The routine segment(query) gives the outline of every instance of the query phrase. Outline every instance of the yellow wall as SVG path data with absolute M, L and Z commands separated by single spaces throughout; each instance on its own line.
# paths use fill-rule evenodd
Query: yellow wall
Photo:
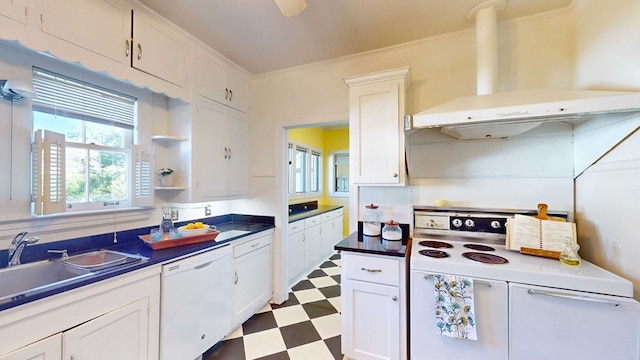
M 291 141 L 321 150 L 323 153 L 323 174 L 324 178 L 323 187 L 323 197 L 297 198 L 289 201 L 289 203 L 294 203 L 317 200 L 319 205 L 342 205 L 344 209 L 343 235 L 348 234 L 348 205 L 349 201 L 348 197 L 332 197 L 327 194 L 329 190 L 328 185 L 331 180 L 328 176 L 329 172 L 329 156 L 332 151 L 344 150 L 348 150 L 349 146 L 349 132 L 348 128 L 327 130 L 317 127 L 307 127 L 301 128 L 289 129 L 287 133 L 289 141 Z
M 344 237 L 348 235 L 348 230 L 349 218 L 348 213 L 349 197 L 333 197 L 329 196 L 329 185 L 332 179 L 329 179 L 329 156 L 332 151 L 340 151 L 349 149 L 349 131 L 348 127 L 343 129 L 327 130 L 324 131 L 324 146 L 323 150 L 324 160 L 324 164 L 323 168 L 325 180 L 324 185 L 323 200 L 323 204 L 328 205 L 342 205 L 344 209 L 343 233 Z

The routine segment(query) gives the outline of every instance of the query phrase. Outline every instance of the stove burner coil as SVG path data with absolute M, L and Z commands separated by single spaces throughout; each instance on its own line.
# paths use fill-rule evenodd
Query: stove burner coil
M 420 240 L 419 245 L 433 248 L 453 248 L 453 244 L 452 246 L 451 244 L 439 241 L 421 241 Z
M 495 251 L 495 248 L 489 246 L 478 244 L 466 244 L 462 245 L 466 248 L 467 248 L 478 251 Z
M 476 252 L 466 252 L 461 255 L 467 258 L 476 261 L 489 264 L 504 264 L 508 263 L 508 260 L 502 257 L 496 255 L 484 253 Z
M 420 250 L 419 253 L 425 256 L 437 258 L 445 258 L 450 256 L 448 253 L 440 250 L 436 250 L 427 249 L 423 250 Z

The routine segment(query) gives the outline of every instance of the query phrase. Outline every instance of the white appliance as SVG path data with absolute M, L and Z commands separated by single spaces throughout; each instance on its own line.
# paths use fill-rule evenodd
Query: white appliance
M 517 213 L 534 215 L 535 211 L 414 207 L 414 233 L 410 255 L 410 301 L 409 305 L 410 355 L 412 360 L 447 358 L 500 359 L 622 359 L 637 360 L 640 356 L 640 304 L 633 299 L 633 286 L 631 282 L 585 261 L 576 267 L 564 265 L 558 260 L 525 255 L 504 248 L 505 220 Z M 434 274 L 458 275 L 472 279 L 473 287 L 477 340 L 451 338 L 436 333 Z M 463 253 L 472 253 L 478 259 L 496 260 L 496 263 L 485 263 L 466 258 Z
M 164 265 L 162 269 L 161 292 L 161 319 L 160 356 L 161 360 L 190 359 L 195 359 L 223 338 L 231 327 L 233 314 L 232 293 L 232 247 L 227 245 Z

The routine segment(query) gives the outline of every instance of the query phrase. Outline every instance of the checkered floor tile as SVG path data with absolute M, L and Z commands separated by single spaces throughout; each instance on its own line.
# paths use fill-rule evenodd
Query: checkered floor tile
M 208 350 L 203 356 L 203 360 L 327 360 L 342 359 L 340 336 L 340 255 L 336 253 L 293 287 L 288 300 L 279 305 L 269 304 L 248 320 L 225 340 Z

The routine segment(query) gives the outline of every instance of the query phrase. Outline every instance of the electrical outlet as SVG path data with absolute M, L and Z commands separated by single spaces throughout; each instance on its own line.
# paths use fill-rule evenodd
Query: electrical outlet
M 211 206 L 209 205 L 208 204 L 205 208 L 205 216 L 210 216 L 211 214 Z
M 172 221 L 178 221 L 179 219 L 179 209 L 177 208 L 171 208 L 171 215 Z

